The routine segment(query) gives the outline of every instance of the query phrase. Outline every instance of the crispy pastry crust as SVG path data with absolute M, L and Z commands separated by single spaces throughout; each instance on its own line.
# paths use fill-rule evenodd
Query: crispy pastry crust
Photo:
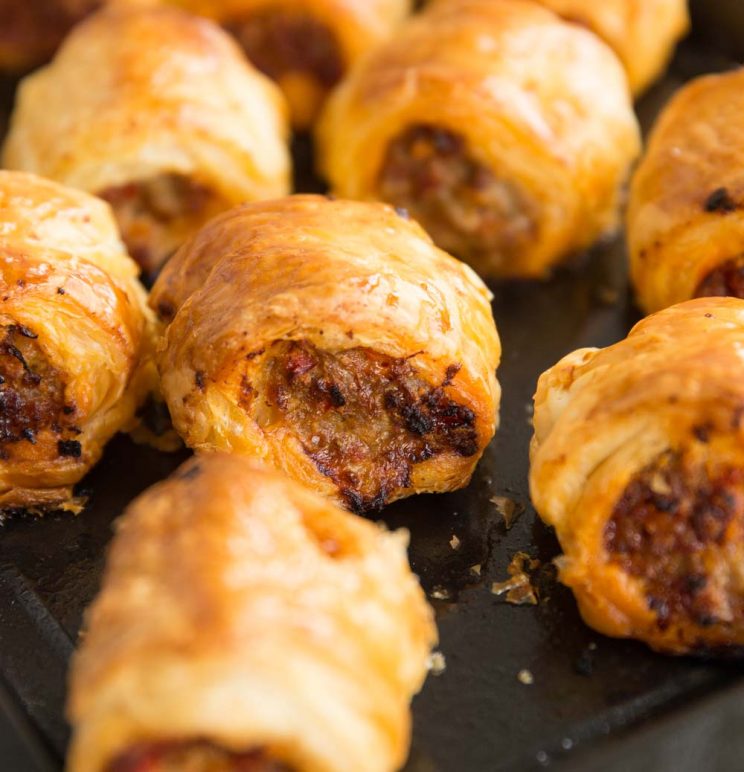
M 283 195 L 289 188 L 289 159 L 285 141 L 287 130 L 282 99 L 276 87 L 248 64 L 231 38 L 212 23 L 169 8 L 123 10 L 111 8 L 91 17 L 74 31 L 50 65 L 22 81 L 3 156 L 5 167 L 34 172 L 95 194 L 175 174 L 209 190 L 227 209 L 236 202 Z M 204 223 L 195 218 L 195 229 Z
M 638 95 L 647 89 L 664 71 L 673 53 L 675 45 L 687 32 L 690 24 L 687 0 L 590 0 L 536 0 L 542 5 L 552 10 L 568 20 L 585 26 L 597 34 L 612 47 L 624 64 L 633 93 Z
M 560 560 L 561 580 L 573 589 L 586 622 L 605 635 L 640 638 L 658 650 L 675 653 L 708 652 L 741 653 L 744 642 L 744 578 L 741 567 L 744 556 L 744 420 L 744 362 L 741 353 L 744 342 L 744 301 L 730 298 L 704 298 L 680 304 L 641 321 L 622 342 L 603 350 L 585 349 L 572 353 L 541 376 L 536 393 L 530 481 L 533 501 L 545 522 L 555 527 L 565 555 Z
M 565 256 L 583 248 L 616 227 L 621 186 L 640 142 L 623 68 L 608 47 L 590 33 L 558 19 L 553 13 L 534 5 L 496 0 L 458 0 L 433 7 L 407 24 L 396 38 L 382 47 L 351 73 L 329 101 L 318 128 L 321 169 L 339 196 L 362 199 L 382 198 L 380 184 L 391 145 L 411 128 L 422 125 L 450 132 L 462 142 L 471 170 L 473 194 L 476 198 L 483 180 L 504 186 L 491 192 L 508 213 L 515 198 L 519 212 L 507 214 L 505 223 L 484 229 L 490 236 L 509 225 L 510 218 L 525 217 L 531 222 L 517 242 L 479 254 L 478 245 L 448 244 L 449 250 L 466 259 L 482 274 L 496 276 L 543 276 Z M 417 214 L 433 232 L 442 217 L 433 213 L 430 223 Z M 471 213 L 465 213 L 463 229 L 472 229 Z M 449 209 L 456 211 L 463 197 L 458 194 Z M 416 196 L 411 211 L 417 215 Z
M 633 284 L 641 307 L 649 313 L 701 294 L 726 294 L 732 290 L 707 290 L 701 286 L 712 271 L 744 255 L 744 175 L 741 171 L 742 150 L 738 128 L 744 109 L 744 69 L 727 73 L 698 78 L 678 91 L 659 117 L 651 136 L 646 153 L 633 178 L 627 222 Z
M 259 24 L 273 14 L 282 18 L 273 26 L 265 43 L 275 48 L 276 64 L 286 63 L 286 72 L 278 77 L 273 73 L 290 104 L 293 125 L 299 129 L 307 129 L 314 121 L 320 105 L 336 79 L 329 73 L 323 73 L 320 78 L 303 76 L 303 68 L 292 66 L 307 60 L 307 52 L 296 48 L 293 40 L 287 38 L 286 33 L 292 35 L 293 20 L 306 21 L 309 35 L 304 38 L 304 45 L 328 45 L 326 56 L 338 60 L 329 64 L 339 77 L 363 56 L 388 38 L 411 9 L 411 0 L 168 0 L 192 12 L 210 18 L 222 24 L 241 41 L 241 26 L 248 24 Z M 321 39 L 313 38 L 315 30 L 325 30 L 327 34 Z M 322 53 L 316 64 L 323 66 Z M 300 61 L 291 59 L 293 54 L 298 54 Z M 259 55 L 256 59 L 257 66 L 261 66 Z M 248 46 L 249 59 L 252 52 Z M 321 82 L 329 79 L 334 82 Z
M 262 458 L 326 495 L 340 496 L 354 509 L 368 509 L 416 492 L 452 490 L 464 486 L 495 430 L 500 392 L 495 376 L 501 350 L 490 307 L 488 290 L 469 268 L 437 249 L 417 225 L 383 205 L 328 200 L 318 196 L 298 196 L 244 206 L 218 217 L 180 250 L 155 283 L 150 303 L 166 319 L 171 319 L 159 357 L 163 388 L 176 427 L 189 445 L 200 450 L 225 449 Z M 391 443 L 386 457 L 405 479 L 389 477 L 383 468 L 370 500 L 354 483 L 344 456 L 366 452 L 357 446 L 355 425 L 362 434 L 376 420 Z M 302 419 L 280 391 L 293 398 L 293 384 L 316 400 L 317 411 Z M 278 358 L 286 345 L 295 348 L 294 365 Z M 324 468 L 323 449 L 337 456 L 337 467 Z M 320 421 L 317 435 L 303 437 L 308 421 Z M 269 382 L 277 370 L 288 377 L 284 383 Z M 322 364 L 331 377 L 320 377 Z M 284 415 L 265 415 L 273 409 Z
M 73 664 L 68 712 L 75 731 L 68 761 L 69 772 L 103 772 L 117 756 L 142 743 L 205 741 L 235 752 L 258 750 L 295 770 L 384 772 L 399 768 L 405 759 L 410 735 L 409 700 L 424 681 L 428 653 L 437 636 L 430 610 L 406 560 L 407 534 L 387 532 L 340 509 L 274 471 L 237 456 L 205 455 L 187 462 L 179 471 L 138 498 L 119 522 L 101 592 L 87 615 L 87 631 Z
M 0 507 L 41 509 L 72 504 L 72 486 L 97 462 L 107 441 L 117 431 L 131 427 L 135 410 L 151 383 L 152 367 L 146 300 L 133 262 L 126 256 L 108 206 L 93 197 L 31 175 L 0 170 L 0 359 L 2 418 L 0 422 Z

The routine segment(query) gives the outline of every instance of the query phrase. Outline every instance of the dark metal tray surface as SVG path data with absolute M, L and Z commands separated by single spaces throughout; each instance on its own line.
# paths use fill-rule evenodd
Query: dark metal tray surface
M 499 375 L 504 391 L 501 427 L 467 490 L 444 496 L 424 496 L 398 503 L 382 514 L 389 526 L 411 529 L 411 561 L 436 609 L 446 670 L 430 679 L 414 703 L 414 737 L 409 772 L 554 769 L 661 771 L 737 770 L 744 767 L 744 672 L 738 664 L 662 657 L 636 642 L 609 640 L 583 625 L 570 592 L 557 583 L 551 561 L 560 551 L 552 532 L 539 521 L 529 503 L 527 480 L 531 398 L 538 375 L 569 351 L 582 346 L 604 346 L 621 339 L 638 316 L 628 295 L 623 245 L 620 241 L 597 249 L 547 284 L 517 283 L 495 287 L 494 309 L 505 352 Z M 0 526 L 0 771 L 60 770 L 69 732 L 63 717 L 66 669 L 86 607 L 97 590 L 113 520 L 138 492 L 170 473 L 187 454 L 165 455 L 118 437 L 84 483 L 91 503 L 80 516 L 13 517 Z M 678 85 L 694 74 L 725 68 L 730 62 L 697 43 L 683 45 L 668 76 L 638 106 L 645 127 Z M 537 606 L 515 606 L 490 592 L 491 584 L 507 578 L 507 566 L 517 550 L 541 561 L 533 576 L 540 598 Z M 310 145 L 300 140 L 295 148 L 300 190 L 320 189 L 311 176 Z M 508 497 L 521 512 L 509 530 L 493 497 Z M 9 109 L 13 84 L 0 84 L 0 104 Z M 517 675 L 528 669 L 534 682 L 525 685 Z

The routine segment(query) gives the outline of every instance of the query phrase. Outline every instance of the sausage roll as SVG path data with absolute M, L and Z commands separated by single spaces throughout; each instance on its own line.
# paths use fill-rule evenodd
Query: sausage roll
M 689 30 L 689 15 L 686 0 L 536 0 L 542 5 L 550 9 L 568 21 L 577 23 L 590 29 L 612 47 L 623 63 L 633 93 L 639 95 L 663 73 L 673 53 L 676 44 Z M 454 0 L 435 0 L 444 4 Z
M 130 428 L 137 407 L 150 385 L 144 373 L 149 347 L 146 303 L 134 263 L 126 256 L 108 206 L 94 197 L 27 174 L 0 171 L 0 509 L 74 507 L 72 488 L 97 461 L 107 440 L 121 428 Z
M 623 69 L 612 51 L 595 36 L 536 5 L 508 0 L 460 0 L 435 6 L 405 26 L 400 35 L 357 66 L 331 99 L 319 125 L 320 165 L 336 193 L 350 198 L 379 199 L 408 209 L 440 246 L 471 263 L 481 274 L 492 277 L 541 277 L 564 257 L 587 246 L 616 226 L 621 185 L 640 144 L 638 130 Z
M 391 533 L 348 513 L 277 472 L 243 457 L 205 454 L 184 464 L 172 477 L 139 496 L 119 522 L 101 590 L 87 617 L 87 630 L 72 667 L 68 712 L 75 731 L 68 760 L 68 772 L 281 772 L 288 770 L 315 772 L 392 772 L 404 763 L 410 736 L 409 702 L 424 680 L 429 652 L 437 637 L 431 611 L 406 559 L 407 533 Z
M 293 126 L 298 129 L 310 128 L 329 91 L 341 80 L 348 68 L 370 50 L 388 38 L 410 10 L 412 0 L 168 0 L 193 12 L 216 20 L 233 34 L 253 64 L 278 83 L 289 103 Z
M 154 272 L 186 238 L 212 216 L 238 202 L 282 195 L 288 188 L 289 163 L 282 98 L 275 86 L 247 63 L 237 47 L 218 26 L 174 9 L 120 10 L 112 8 L 96 14 L 72 33 L 51 65 L 23 81 L 4 154 L 4 166 L 34 172 L 99 195 L 112 205 L 130 253 L 147 272 Z
M 627 222 L 632 277 L 640 306 L 648 313 L 694 297 L 729 295 L 744 298 L 744 150 L 738 128 L 744 116 L 744 68 L 733 72 L 699 78 L 678 91 L 661 115 L 652 133 L 646 153 L 633 178 Z
M 585 622 L 606 635 L 639 638 L 662 652 L 740 654 L 744 651 L 744 346 L 744 301 L 732 298 L 700 298 L 674 306 L 639 322 L 625 340 L 604 350 L 584 349 L 572 353 L 540 377 L 536 393 L 530 482 L 534 504 L 546 523 L 555 526 L 564 554 L 559 560 L 561 580 L 574 590 Z
M 495 432 L 500 391 L 495 376 L 501 350 L 490 307 L 488 290 L 469 268 L 437 249 L 418 226 L 384 205 L 326 200 L 318 196 L 296 196 L 277 201 L 244 205 L 215 219 L 179 251 L 155 284 L 150 302 L 164 320 L 171 320 L 159 358 L 163 389 L 175 426 L 188 445 L 199 450 L 225 449 L 262 458 L 324 494 L 337 497 L 355 511 L 371 510 L 412 493 L 449 491 L 466 485 L 477 462 Z
M 70 29 L 79 21 L 101 4 L 103 0 L 0 0 L 0 72 L 16 73 L 25 71 L 49 59 Z

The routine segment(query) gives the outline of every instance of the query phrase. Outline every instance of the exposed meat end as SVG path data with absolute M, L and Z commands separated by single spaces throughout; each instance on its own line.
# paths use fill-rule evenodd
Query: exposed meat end
M 655 612 L 658 626 L 664 630 L 671 624 L 705 628 L 715 625 L 740 625 L 744 615 L 744 490 L 744 469 L 726 468 L 710 472 L 699 464 L 693 465 L 682 454 L 667 452 L 638 474 L 625 489 L 605 529 L 605 546 L 612 562 L 631 575 L 642 579 L 649 608 Z
M 207 741 L 196 741 L 192 742 L 159 742 L 137 744 L 108 764 L 106 772 L 292 772 L 288 766 L 272 760 L 262 751 L 231 752 Z
M 38 433 L 50 429 L 61 436 L 73 428 L 68 425 L 75 411 L 73 407 L 64 404 L 65 385 L 62 376 L 48 361 L 39 345 L 36 333 L 19 325 L 11 325 L 2 328 L 0 344 L 0 452 L 5 460 L 12 455 L 12 445 L 21 442 L 36 443 Z
M 316 118 L 328 93 L 341 79 L 345 70 L 345 61 L 336 35 L 328 26 L 307 11 L 273 7 L 227 20 L 224 25 L 236 38 L 253 64 L 265 74 L 277 82 L 288 101 L 293 125 L 299 130 L 308 129 Z
M 707 297 L 730 296 L 744 299 L 744 255 L 726 261 L 709 273 L 698 286 L 695 292 L 695 297 Z
M 377 510 L 402 490 L 411 486 L 410 474 L 415 465 L 441 454 L 471 457 L 479 452 L 475 413 L 470 408 L 454 401 L 446 391 L 460 368 L 450 366 L 443 375 L 441 384 L 431 384 L 421 378 L 410 360 L 392 358 L 362 347 L 334 353 L 319 350 L 307 342 L 276 343 L 266 354 L 263 383 L 254 383 L 250 408 L 259 424 L 266 429 L 279 424 L 290 427 L 318 469 L 338 485 L 349 506 L 356 511 Z
M 0 0 L 0 52 L 9 49 L 18 51 L 17 58 L 19 62 L 33 64 L 50 57 L 71 28 L 100 5 L 103 0 L 23 0 Z
M 534 235 L 536 224 L 524 195 L 512 184 L 499 178 L 489 169 L 473 157 L 464 138 L 459 134 L 431 125 L 416 125 L 407 129 L 390 143 L 378 177 L 378 191 L 382 199 L 405 210 L 425 228 L 440 247 L 464 259 L 498 270 L 516 256 Z
M 295 10 L 274 8 L 257 12 L 245 17 L 227 21 L 224 25 L 239 41 L 251 62 L 272 79 L 279 80 L 288 73 L 300 73 L 310 76 L 327 90 L 333 87 L 342 77 L 344 70 L 342 55 L 334 33 L 324 24 L 307 12 Z
M 149 180 L 137 181 L 104 190 L 98 195 L 111 204 L 128 251 L 141 267 L 146 275 L 153 276 L 181 245 L 187 239 L 213 216 L 228 207 L 221 197 L 207 186 L 186 176 L 175 174 L 164 174 Z

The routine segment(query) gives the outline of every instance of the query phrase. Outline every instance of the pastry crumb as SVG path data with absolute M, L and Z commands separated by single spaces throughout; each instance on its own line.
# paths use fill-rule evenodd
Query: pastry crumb
M 446 600 L 450 599 L 451 595 L 450 591 L 446 588 L 439 586 L 434 587 L 430 594 L 430 597 L 436 600 Z
M 598 288 L 596 295 L 599 302 L 604 305 L 609 306 L 613 306 L 617 304 L 620 298 L 620 292 L 615 288 L 604 286 Z
M 527 572 L 534 570 L 540 566 L 540 561 L 532 558 L 524 552 L 517 552 L 513 557 L 508 567 L 509 579 L 501 582 L 493 582 L 490 593 L 499 596 L 506 593 L 506 601 L 515 605 L 537 605 L 538 601 L 537 593 L 531 582 L 531 578 Z
M 502 516 L 507 530 L 511 528 L 521 514 L 525 511 L 525 506 L 505 496 L 493 496 L 488 500 L 495 506 L 497 510 Z
M 521 669 L 517 675 L 518 680 L 525 685 L 532 685 L 534 682 L 534 677 L 532 672 L 528 669 Z
M 434 651 L 429 656 L 428 665 L 428 671 L 434 676 L 440 676 L 446 669 L 446 662 L 445 655 L 440 651 Z
M 470 572 L 478 576 L 481 576 L 482 567 L 480 563 L 470 566 Z
M 449 542 L 450 545 L 453 550 L 458 550 L 461 545 L 461 542 L 459 538 L 454 534 L 453 534 Z

